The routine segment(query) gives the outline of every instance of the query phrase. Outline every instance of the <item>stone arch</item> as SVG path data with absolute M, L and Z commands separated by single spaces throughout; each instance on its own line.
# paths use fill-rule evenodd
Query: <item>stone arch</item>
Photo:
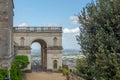
M 58 39 L 59 38 L 55 37 L 53 39 L 53 45 L 56 46 L 57 46 L 57 43 Z
M 31 44 L 35 42 L 36 42 L 40 43 L 42 47 L 45 46 L 43 47 L 47 47 L 47 44 L 45 40 L 41 39 L 35 39 L 33 40 L 32 40 Z
M 41 66 L 42 70 L 46 70 L 47 68 L 47 43 L 42 39 L 37 39 L 33 40 L 31 44 L 35 42 L 38 42 L 41 46 Z
M 20 45 L 23 46 L 24 46 L 24 43 L 25 39 L 26 38 L 22 37 L 20 39 Z
M 41 46 L 43 55 L 42 54 L 43 58 L 41 63 L 44 65 L 42 65 L 42 69 L 46 69 L 47 67 L 47 70 L 58 70 L 58 66 L 62 66 L 62 28 L 60 27 L 14 27 L 13 29 L 14 33 L 13 38 L 14 36 L 14 43 L 15 41 L 18 45 L 17 44 L 18 48 L 18 55 L 27 55 L 29 58 L 30 63 L 28 67 L 28 69 L 31 69 L 31 53 L 30 55 L 31 51 L 31 47 L 30 47 L 34 41 L 35 42 L 36 42 L 40 44 Z M 57 60 L 57 69 L 54 69 L 53 66 L 53 60 Z M 20 43 L 20 38 L 23 37 L 24 37 L 25 41 L 24 39 L 24 46 L 21 46 Z M 55 56 L 57 57 L 54 57 Z

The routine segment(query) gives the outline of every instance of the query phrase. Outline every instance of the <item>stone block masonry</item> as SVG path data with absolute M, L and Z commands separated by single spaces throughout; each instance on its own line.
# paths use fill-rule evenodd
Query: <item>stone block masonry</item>
M 13 19 L 13 15 L 14 15 L 13 11 L 14 5 L 13 4 L 13 0 L 0 0 L 0 68 L 6 68 L 10 67 L 10 64 L 12 60 L 11 60 L 14 53 L 13 52 L 13 45 L 12 42 L 13 44 L 12 35 Z

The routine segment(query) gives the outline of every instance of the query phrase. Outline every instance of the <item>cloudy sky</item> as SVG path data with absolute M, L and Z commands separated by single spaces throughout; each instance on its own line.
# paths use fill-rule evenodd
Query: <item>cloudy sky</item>
M 79 33 L 79 26 L 80 26 L 77 22 L 78 18 L 75 16 L 78 15 L 81 11 L 83 7 L 85 7 L 86 4 L 92 0 L 14 0 L 15 9 L 14 10 L 15 15 L 14 18 L 14 26 L 62 26 L 63 30 L 63 48 L 66 49 L 80 49 L 78 44 L 77 43 L 75 36 L 76 35 Z

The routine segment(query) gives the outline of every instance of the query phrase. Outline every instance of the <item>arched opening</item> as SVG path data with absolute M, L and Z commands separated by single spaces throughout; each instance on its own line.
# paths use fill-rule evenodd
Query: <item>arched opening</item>
M 24 46 L 24 39 L 25 41 L 24 37 L 21 37 L 20 40 L 20 45 L 23 46 Z
M 32 71 L 36 71 L 34 72 L 39 71 L 42 69 L 40 69 L 41 65 L 41 46 L 38 42 L 34 42 L 33 44 L 32 42 L 31 49 L 31 65 Z
M 53 40 L 53 45 L 56 46 L 57 46 L 57 39 L 58 41 L 57 37 L 54 37 Z
M 54 60 L 53 63 L 53 68 L 56 69 L 57 69 L 57 63 L 58 65 L 57 60 Z
M 45 71 L 47 67 L 46 68 L 47 64 L 47 49 L 46 51 L 47 46 L 46 42 L 44 40 L 38 39 L 36 40 L 34 40 L 31 45 L 31 49 L 32 47 L 31 52 L 31 61 L 32 59 L 31 63 L 32 61 L 31 68 L 32 66 L 32 71 L 36 71 L 34 72 L 38 71 L 36 72 L 41 71 Z

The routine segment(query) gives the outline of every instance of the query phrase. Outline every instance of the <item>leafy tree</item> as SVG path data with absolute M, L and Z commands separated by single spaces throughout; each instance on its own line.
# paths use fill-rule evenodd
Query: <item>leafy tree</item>
M 88 71 L 86 71 L 88 67 L 87 63 L 86 59 L 87 60 L 86 58 L 81 58 L 76 61 L 77 64 L 76 69 L 77 69 L 75 73 L 79 76 L 81 76 L 83 78 L 87 78 L 87 73 L 86 72 Z
M 88 67 L 85 69 L 87 69 L 84 74 L 86 73 L 87 74 L 87 78 L 93 80 L 119 80 L 120 78 L 120 1 L 118 0 L 96 0 L 95 4 L 94 2 L 89 3 L 85 8 L 84 7 L 81 13 L 78 17 L 79 17 L 79 23 L 80 23 L 82 27 L 80 28 L 81 32 L 79 36 L 77 36 L 78 45 L 79 44 L 80 44 L 82 51 L 82 52 L 86 57 L 87 60 L 86 61 Z

